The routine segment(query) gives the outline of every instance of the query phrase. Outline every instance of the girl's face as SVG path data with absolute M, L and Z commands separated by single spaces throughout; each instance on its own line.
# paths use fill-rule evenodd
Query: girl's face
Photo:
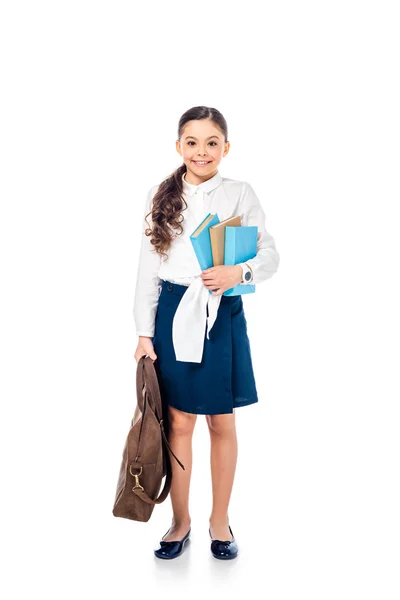
M 224 156 L 228 153 L 230 144 L 224 141 L 224 136 L 218 126 L 208 119 L 190 121 L 185 125 L 183 133 L 180 139 L 176 141 L 176 148 L 178 152 L 182 157 L 187 168 L 187 172 L 185 178 L 188 182 L 196 185 L 204 181 L 209 179 L 216 174 L 220 162 Z

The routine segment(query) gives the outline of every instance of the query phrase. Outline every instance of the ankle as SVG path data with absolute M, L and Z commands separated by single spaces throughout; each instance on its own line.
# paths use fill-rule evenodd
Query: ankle
M 209 524 L 212 525 L 228 525 L 229 523 L 229 518 L 227 514 L 223 515 L 211 515 L 209 518 Z
M 176 528 L 185 527 L 190 527 L 191 525 L 191 519 L 189 516 L 176 518 L 178 517 L 173 516 L 172 521 L 172 526 Z

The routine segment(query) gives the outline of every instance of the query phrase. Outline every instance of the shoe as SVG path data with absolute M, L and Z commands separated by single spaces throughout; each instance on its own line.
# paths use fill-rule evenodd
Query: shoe
M 232 536 L 232 540 L 228 541 L 223 541 L 215 539 L 212 539 L 210 528 L 209 529 L 209 533 L 212 540 L 211 543 L 211 551 L 214 557 L 220 559 L 231 559 L 236 557 L 238 553 L 238 546 L 236 541 L 234 537 L 230 525 L 229 529 Z
M 159 547 L 154 550 L 155 555 L 159 558 L 166 559 L 172 559 L 180 556 L 183 552 L 190 538 L 191 529 L 190 527 L 188 531 L 185 535 L 181 540 L 175 541 L 167 541 L 161 540 L 159 543 Z M 169 530 L 162 536 L 165 537 Z

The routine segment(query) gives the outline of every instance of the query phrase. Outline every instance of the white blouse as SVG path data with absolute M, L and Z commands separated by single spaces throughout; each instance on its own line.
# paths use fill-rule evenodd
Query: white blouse
M 271 277 L 277 271 L 280 260 L 273 237 L 265 230 L 265 214 L 259 200 L 250 184 L 246 182 L 223 177 L 217 172 L 212 178 L 198 185 L 188 183 L 183 175 L 183 195 L 188 206 L 182 213 L 184 219 L 182 223 L 183 231 L 181 235 L 176 234 L 167 252 L 168 260 L 156 253 L 150 242 L 150 237 L 143 234 L 148 225 L 143 218 L 142 237 L 136 283 L 134 305 L 133 311 L 137 336 L 154 337 L 155 320 L 162 279 L 189 287 L 182 297 L 176 310 L 173 321 L 172 334 L 176 360 L 201 363 L 204 343 L 204 333 L 207 325 L 207 339 L 217 316 L 218 309 L 222 296 L 216 296 L 209 293 L 200 276 L 202 272 L 189 237 L 208 213 L 217 213 L 220 222 L 232 216 L 241 215 L 241 225 L 258 225 L 257 253 L 255 257 L 244 262 L 253 270 L 253 278 L 250 284 L 257 284 Z M 144 217 L 151 211 L 153 198 L 160 185 L 155 185 L 148 192 L 145 206 Z M 151 225 L 151 214 L 147 220 Z M 206 313 L 208 304 L 209 317 Z

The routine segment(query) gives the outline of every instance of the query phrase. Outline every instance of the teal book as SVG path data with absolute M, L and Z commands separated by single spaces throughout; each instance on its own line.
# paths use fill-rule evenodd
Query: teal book
M 244 262 L 256 256 L 257 252 L 257 246 L 258 226 L 241 226 L 237 227 L 227 226 L 225 228 L 224 261 L 224 265 L 233 265 Z M 255 284 L 238 284 L 222 293 L 223 295 L 230 296 L 240 295 L 255 292 Z
M 202 270 L 204 270 L 213 266 L 213 262 L 209 229 L 210 227 L 219 223 L 220 221 L 217 214 L 208 213 L 206 216 L 196 229 L 191 235 L 190 238 L 200 266 Z

